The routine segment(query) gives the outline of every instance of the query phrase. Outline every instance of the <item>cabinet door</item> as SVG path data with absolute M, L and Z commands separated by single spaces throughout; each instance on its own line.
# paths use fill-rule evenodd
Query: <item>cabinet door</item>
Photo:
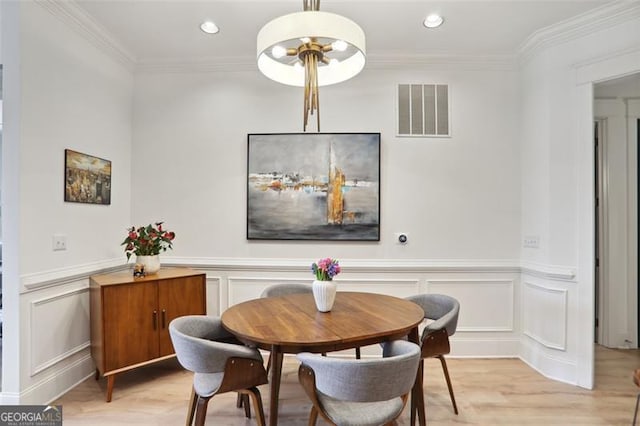
M 150 360 L 158 357 L 159 345 L 158 341 L 157 282 L 147 282 L 105 286 L 103 290 L 103 310 L 105 353 L 105 370 L 110 371 Z M 156 317 L 154 320 L 154 311 L 156 311 Z
M 171 320 L 178 317 L 186 315 L 202 315 L 206 313 L 205 300 L 205 282 L 204 275 L 195 276 L 163 280 L 159 281 L 159 306 L 161 318 L 160 335 L 160 356 L 168 355 L 174 353 L 174 349 L 169 336 L 168 327 Z

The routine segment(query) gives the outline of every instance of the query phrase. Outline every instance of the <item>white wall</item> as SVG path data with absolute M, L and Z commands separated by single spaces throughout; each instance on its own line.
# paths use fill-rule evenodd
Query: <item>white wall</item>
M 531 274 L 523 274 L 523 287 L 530 288 L 530 294 L 523 293 L 523 358 L 549 376 L 587 387 L 592 387 L 594 310 L 593 301 L 593 141 L 592 81 L 614 77 L 640 69 L 640 16 L 638 4 L 618 4 L 626 11 L 610 15 L 608 20 L 599 20 L 597 25 L 565 29 L 573 36 L 562 35 L 549 38 L 549 42 L 524 56 L 521 79 L 523 120 L 522 135 L 522 235 L 540 234 L 541 248 L 522 250 L 523 263 L 537 263 L 543 269 L 560 265 L 576 270 L 576 279 L 567 281 L 549 276 L 541 278 Z M 557 321 L 562 318 L 566 329 L 563 336 L 556 335 Z
M 10 306 L 6 312 L 4 364 L 13 367 L 3 375 L 3 401 L 39 404 L 48 401 L 90 372 L 92 365 L 88 350 L 87 275 L 125 260 L 119 245 L 125 227 L 164 219 L 177 236 L 175 250 L 164 257 L 166 262 L 200 267 L 208 272 L 208 312 L 217 314 L 228 305 L 258 294 L 263 285 L 280 280 L 309 281 L 308 264 L 320 256 L 331 255 L 344 260 L 343 287 L 403 295 L 424 291 L 448 292 L 462 300 L 461 329 L 454 338 L 454 354 L 463 355 L 521 356 L 548 376 L 589 387 L 593 334 L 589 334 L 593 297 L 589 239 L 589 150 L 581 144 L 591 123 L 591 92 L 579 86 L 575 73 L 589 66 L 575 63 L 640 50 L 638 18 L 565 43 L 546 45 L 523 64 L 521 78 L 512 67 L 476 64 L 382 67 L 370 63 L 361 75 L 343 84 L 321 89 L 322 128 L 327 132 L 382 132 L 381 242 L 369 243 L 289 242 L 248 242 L 245 237 L 246 133 L 300 131 L 302 90 L 281 86 L 258 75 L 254 67 L 228 72 L 137 73 L 134 83 L 131 73 L 49 12 L 49 3 L 3 2 L 3 51 L 9 87 L 5 104 L 2 195 L 8 205 L 3 216 L 5 266 Z M 449 83 L 451 91 L 453 137 L 445 140 L 395 138 L 395 84 L 404 83 Z M 114 161 L 111 207 L 63 203 L 63 148 L 72 148 Z M 64 232 L 69 240 L 67 252 L 51 252 L 51 234 Z M 540 249 L 519 249 L 522 235 L 540 235 Z M 409 245 L 397 246 L 392 235 L 399 230 L 410 234 Z
M 133 165 L 133 216 L 136 226 L 163 219 L 178 234 L 171 257 L 230 258 L 298 258 L 310 261 L 324 254 L 344 259 L 403 259 L 512 260 L 517 256 L 519 244 L 520 189 L 518 179 L 519 159 L 516 73 L 512 70 L 483 70 L 433 66 L 426 69 L 401 70 L 368 68 L 360 76 L 340 85 L 321 88 L 321 127 L 324 132 L 380 132 L 382 136 L 381 239 L 379 243 L 258 242 L 245 240 L 247 133 L 300 132 L 302 125 L 302 90 L 275 84 L 254 71 L 194 73 L 138 73 L 136 78 Z M 395 84 L 406 83 L 449 83 L 451 92 L 453 138 L 445 139 L 395 138 Z M 397 245 L 393 233 L 399 231 L 410 234 L 407 246 Z
M 3 278 L 5 317 L 3 355 L 3 401 L 42 404 L 92 372 L 93 367 L 88 348 L 88 273 L 125 262 L 119 246 L 130 219 L 131 201 L 130 165 L 133 78 L 131 72 L 91 44 L 70 25 L 52 14 L 46 3 L 26 2 L 3 2 L 3 40 L 8 41 L 4 47 L 5 86 L 2 196 L 4 200 L 3 210 L 4 248 Z M 112 160 L 112 202 L 110 206 L 64 203 L 64 148 L 71 149 Z M 67 251 L 52 252 L 52 235 L 57 233 L 67 235 Z

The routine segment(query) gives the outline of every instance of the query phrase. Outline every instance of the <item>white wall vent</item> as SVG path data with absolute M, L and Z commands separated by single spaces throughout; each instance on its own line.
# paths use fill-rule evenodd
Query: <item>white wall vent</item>
M 449 86 L 444 84 L 399 84 L 397 93 L 398 105 L 398 136 L 431 137 L 450 137 L 450 118 Z

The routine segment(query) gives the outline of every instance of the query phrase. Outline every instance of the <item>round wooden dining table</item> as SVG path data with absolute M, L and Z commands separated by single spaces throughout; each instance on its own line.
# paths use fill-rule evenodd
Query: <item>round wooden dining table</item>
M 418 344 L 418 327 L 424 317 L 424 310 L 415 303 L 399 298 L 381 294 L 354 292 L 337 292 L 334 306 L 330 312 L 324 313 L 317 311 L 312 294 L 298 294 L 256 299 L 233 305 L 224 312 L 221 318 L 223 326 L 243 342 L 271 352 L 269 425 L 276 426 L 278 421 L 278 403 L 283 354 L 304 352 L 323 353 L 359 347 L 407 337 Z M 422 371 L 419 367 L 411 398 L 417 407 L 419 424 L 425 425 Z

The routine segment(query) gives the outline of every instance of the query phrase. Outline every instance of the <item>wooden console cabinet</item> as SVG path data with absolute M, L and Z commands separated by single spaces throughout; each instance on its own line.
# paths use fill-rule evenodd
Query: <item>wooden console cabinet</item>
M 206 313 L 205 280 L 205 273 L 183 268 L 162 268 L 158 273 L 139 278 L 133 278 L 131 271 L 90 276 L 90 285 L 91 354 L 96 364 L 96 380 L 101 375 L 107 377 L 107 402 L 111 401 L 115 375 L 134 368 L 175 356 L 168 329 L 169 322 L 175 318 L 186 315 Z

